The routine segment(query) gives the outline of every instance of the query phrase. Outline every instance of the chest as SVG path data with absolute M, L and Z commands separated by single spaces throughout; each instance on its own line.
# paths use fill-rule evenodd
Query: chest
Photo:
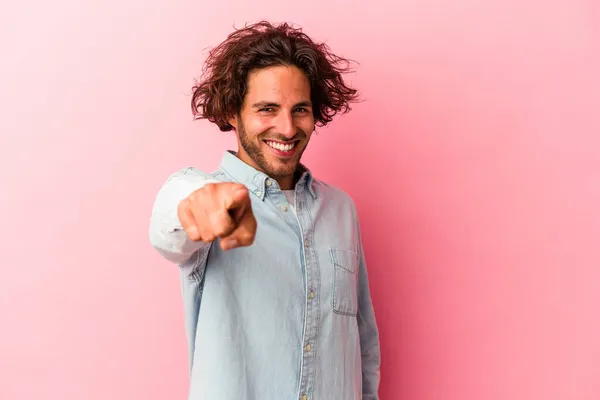
M 294 198 L 282 195 L 263 201 L 253 200 L 253 209 L 258 225 L 255 240 L 252 246 L 223 252 L 213 245 L 214 253 L 210 258 L 207 274 L 215 277 L 218 281 L 230 286 L 232 291 L 238 293 L 247 293 L 248 302 L 278 301 L 285 309 L 312 304 L 326 312 L 355 316 L 357 309 L 357 277 L 359 264 L 357 226 L 351 205 L 340 202 L 326 202 L 313 199 L 305 195 Z M 210 264 L 219 265 L 213 269 Z

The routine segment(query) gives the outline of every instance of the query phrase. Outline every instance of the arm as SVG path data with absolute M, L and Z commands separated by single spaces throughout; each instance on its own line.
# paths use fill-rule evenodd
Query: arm
M 181 264 L 188 260 L 201 247 L 210 244 L 200 241 L 193 241 L 189 239 L 181 224 L 178 215 L 178 207 L 180 202 L 192 193 L 207 184 L 219 182 L 193 168 L 186 168 L 171 175 L 159 191 L 155 200 L 150 221 L 149 237 L 152 246 L 165 258 L 174 263 Z
M 371 298 L 368 277 L 362 243 L 360 239 L 360 227 L 359 230 L 359 239 L 360 261 L 358 274 L 358 297 L 359 305 L 357 319 L 360 337 L 361 353 L 362 358 L 363 396 L 363 400 L 379 400 L 378 393 L 380 378 L 380 351 L 379 334 Z

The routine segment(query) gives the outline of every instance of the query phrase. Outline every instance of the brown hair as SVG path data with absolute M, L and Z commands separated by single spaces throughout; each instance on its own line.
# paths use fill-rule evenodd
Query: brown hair
M 357 100 L 357 90 L 346 85 L 342 77 L 343 73 L 349 72 L 349 60 L 332 54 L 326 44 L 313 42 L 300 28 L 294 28 L 286 23 L 276 25 L 262 21 L 236 30 L 228 36 L 226 40 L 210 51 L 203 68 L 201 80 L 193 88 L 192 109 L 195 119 L 207 119 L 218 126 L 221 131 L 229 131 L 233 129 L 228 120 L 233 116 L 238 114 L 242 106 L 247 87 L 247 75 L 253 70 L 275 65 L 295 65 L 305 73 L 311 86 L 311 99 L 316 126 L 324 126 L 331 121 L 336 113 L 350 111 L 350 103 Z

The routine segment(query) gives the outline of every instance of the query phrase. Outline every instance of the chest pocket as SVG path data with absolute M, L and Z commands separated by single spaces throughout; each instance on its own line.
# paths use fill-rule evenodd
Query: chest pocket
M 331 248 L 330 253 L 331 262 L 333 270 L 333 309 L 336 313 L 345 315 L 354 316 L 357 314 L 358 301 L 357 298 L 357 281 L 358 259 L 358 254 L 354 251 Z

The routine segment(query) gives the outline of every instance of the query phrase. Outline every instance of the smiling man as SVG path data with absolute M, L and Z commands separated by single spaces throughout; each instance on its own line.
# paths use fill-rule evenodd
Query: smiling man
M 315 43 L 303 32 L 288 25 L 260 22 L 235 31 L 209 54 L 201 81 L 194 87 L 192 107 L 196 116 L 213 122 L 223 131 L 235 131 L 239 149 L 225 152 L 219 168 L 210 175 L 194 168 L 185 168 L 171 175 L 156 196 L 150 224 L 150 243 L 168 260 L 180 266 L 190 364 L 189 400 L 258 400 L 307 399 L 330 400 L 378 399 L 380 354 L 378 330 L 372 305 L 359 224 L 354 203 L 344 192 L 315 178 L 300 161 L 316 126 L 326 126 L 338 112 L 350 111 L 349 104 L 356 100 L 356 91 L 344 83 L 347 61 L 331 53 L 326 45 Z

